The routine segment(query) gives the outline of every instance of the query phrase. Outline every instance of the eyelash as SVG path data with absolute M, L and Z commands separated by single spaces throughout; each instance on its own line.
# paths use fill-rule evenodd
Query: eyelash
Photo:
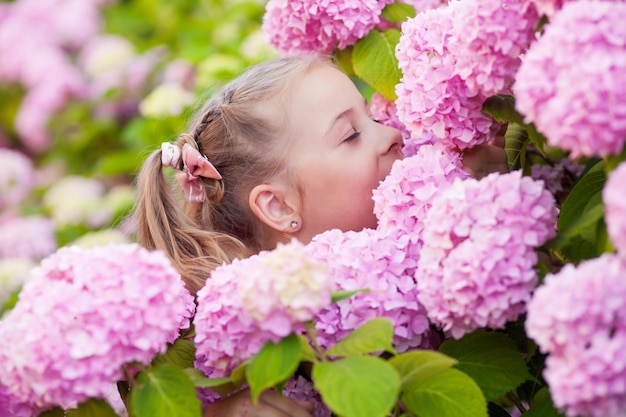
M 355 131 L 354 133 L 349 136 L 345 139 L 342 141 L 348 143 L 353 141 L 353 140 L 357 139 L 360 134 L 360 132 L 359 131 Z

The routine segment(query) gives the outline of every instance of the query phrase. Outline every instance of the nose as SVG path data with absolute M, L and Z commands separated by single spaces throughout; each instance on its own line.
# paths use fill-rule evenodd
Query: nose
M 388 126 L 377 123 L 379 127 L 379 134 L 377 135 L 379 139 L 378 144 L 378 150 L 381 155 L 393 152 L 400 152 L 403 146 L 403 138 L 401 133 L 398 129 Z

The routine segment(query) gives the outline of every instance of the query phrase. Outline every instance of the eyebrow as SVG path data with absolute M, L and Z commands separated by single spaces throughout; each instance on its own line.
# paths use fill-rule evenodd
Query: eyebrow
M 354 111 L 354 108 L 350 108 L 345 110 L 336 116 L 332 121 L 329 126 L 326 130 L 323 136 L 327 136 L 330 131 L 336 123 L 340 120 L 344 118 L 350 113 Z M 366 110 L 368 106 L 368 102 L 366 98 L 363 98 L 363 102 Z

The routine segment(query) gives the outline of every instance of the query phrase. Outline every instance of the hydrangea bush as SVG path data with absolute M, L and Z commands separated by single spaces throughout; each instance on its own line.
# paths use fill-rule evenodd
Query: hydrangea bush
M 621 0 L 479 0 L 331 1 L 285 0 L 189 3 L 52 0 L 15 0 L 0 5 L 0 61 L 0 157 L 4 170 L 0 180 L 0 285 L 0 383 L 0 416 L 28 417 L 116 415 L 200 417 L 202 404 L 248 387 L 254 401 L 264 389 L 276 389 L 291 397 L 316 403 L 315 416 L 619 417 L 626 413 L 624 341 L 624 230 L 625 122 L 626 4 Z M 372 118 L 403 131 L 405 156 L 372 194 L 379 227 L 356 232 L 327 231 L 305 246 L 294 243 L 218 268 L 198 296 L 194 325 L 185 331 L 194 305 L 163 256 L 132 246 L 134 223 L 125 217 L 133 198 L 129 188 L 141 153 L 184 129 L 183 116 L 203 90 L 237 74 L 244 66 L 285 54 L 317 54 L 330 57 L 352 77 L 371 104 Z M 462 165 L 465 154 L 498 139 L 503 127 L 510 172 L 474 180 Z M 165 301 L 178 302 L 176 312 Z

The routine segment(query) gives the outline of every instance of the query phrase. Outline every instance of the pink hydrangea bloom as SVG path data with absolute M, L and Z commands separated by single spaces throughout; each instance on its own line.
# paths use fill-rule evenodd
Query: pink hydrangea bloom
M 374 210 L 380 229 L 397 230 L 410 237 L 413 242 L 417 244 L 421 241 L 423 222 L 435 196 L 450 186 L 457 179 L 463 179 L 471 177 L 463 168 L 461 155 L 447 148 L 442 143 L 422 145 L 414 156 L 395 162 L 389 174 L 373 192 Z
M 420 302 L 426 307 L 430 319 L 457 338 L 475 329 L 484 327 L 502 328 L 508 320 L 514 320 L 524 311 L 537 282 L 537 277 L 534 267 L 537 261 L 535 249 L 555 234 L 557 212 L 553 196 L 543 187 L 543 183 L 522 176 L 520 170 L 507 174 L 491 174 L 479 181 L 474 179 L 457 180 L 453 185 L 435 197 L 424 221 L 423 245 L 418 266 L 417 278 Z
M 517 109 L 545 135 L 549 144 L 571 151 L 571 157 L 586 156 L 604 156 L 621 152 L 626 141 L 626 24 L 626 3 L 587 1 L 583 0 L 565 4 L 545 28 L 544 34 L 530 47 L 518 72 L 514 88 Z
M 405 124 L 412 136 L 420 137 L 427 131 L 432 132 L 437 139 L 451 148 L 466 149 L 492 140 L 498 127 L 491 118 L 480 111 L 486 96 L 471 91 L 456 71 L 458 48 L 455 42 L 455 35 L 453 19 L 453 6 L 456 2 L 444 7 L 425 11 L 402 23 L 402 33 L 395 51 L 403 74 L 400 82 L 396 86 L 396 104 L 398 116 L 401 122 Z
M 549 354 L 543 374 L 549 385 L 552 398 L 557 407 L 564 410 L 568 417 L 580 416 L 593 417 L 618 417 L 626 414 L 626 300 L 626 261 L 616 254 L 605 254 L 597 258 L 581 262 L 578 266 L 567 264 L 557 274 L 548 274 L 542 286 L 537 289 L 528 307 L 526 326 L 527 335 L 536 341 L 541 351 Z
M 266 11 L 263 18 L 262 29 L 269 43 L 275 47 L 281 54 L 306 54 L 310 53 L 329 54 L 336 48 L 342 49 L 353 44 L 358 40 L 366 36 L 380 21 L 380 13 L 391 0 L 324 0 L 320 1 L 306 0 L 270 0 L 266 5 Z
M 334 229 L 316 236 L 309 245 L 316 257 L 326 262 L 333 277 L 338 290 L 350 291 L 359 290 L 368 290 L 329 306 L 319 313 L 315 319 L 319 345 L 327 348 L 342 339 L 350 332 L 373 318 L 382 317 L 388 318 L 394 326 L 394 346 L 401 352 L 413 347 L 430 347 L 429 325 L 424 308 L 417 300 L 417 286 L 413 275 L 417 262 L 417 255 L 408 251 L 409 236 L 400 234 L 392 235 L 384 231 L 368 229 L 357 232 Z
M 544 165 L 536 164 L 531 166 L 531 177 L 536 180 L 540 180 L 544 181 L 545 186 L 553 195 L 558 196 L 565 197 L 574 181 L 581 175 L 584 170 L 585 166 L 577 163 L 568 158 L 564 158 L 552 165 Z
M 576 0 L 530 0 L 536 7 L 540 14 L 551 18 L 562 8 L 564 4 L 573 1 L 578 1 Z M 622 0 L 599 0 L 602 1 L 624 1 Z
M 195 319 L 196 366 L 210 376 L 219 377 L 229 374 L 234 368 L 257 353 L 266 341 L 276 342 L 296 330 L 302 322 L 309 320 L 320 310 L 330 304 L 333 282 L 324 264 L 313 258 L 305 245 L 294 240 L 288 244 L 279 246 L 272 251 L 265 251 L 242 260 L 236 260 L 213 271 L 205 286 L 197 293 L 198 307 Z
M 180 276 L 163 252 L 151 252 L 135 244 L 121 244 L 85 249 L 75 246 L 62 248 L 42 261 L 22 290 L 17 304 L 3 320 L 0 330 L 0 380 L 9 395 L 26 404 L 42 408 L 58 405 L 69 409 L 89 397 L 103 398 L 109 393 L 111 385 L 124 377 L 122 365 L 136 361 L 146 364 L 178 337 L 179 329 L 188 327 L 194 308 L 193 298 L 185 288 Z
M 54 252 L 57 247 L 54 224 L 50 219 L 40 216 L 16 217 L 10 216 L 6 216 L 0 219 L 0 259 L 18 258 L 38 261 Z
M 30 192 L 34 186 L 35 174 L 33 163 L 27 156 L 20 152 L 4 148 L 0 148 L 0 166 L 3 168 L 0 171 L 0 209 L 5 209 L 17 205 L 23 201 Z
M 609 236 L 614 246 L 621 255 L 626 257 L 626 201 L 624 198 L 624 184 L 626 184 L 626 163 L 621 163 L 615 170 L 610 173 L 602 193 L 605 209 L 605 219 Z
M 459 46 L 457 49 L 455 70 L 465 82 L 470 91 L 477 92 L 487 96 L 509 92 L 514 80 L 515 74 L 520 65 L 520 55 L 527 49 L 534 37 L 534 29 L 540 19 L 534 5 L 526 0 L 475 0 L 473 1 L 456 1 L 453 8 L 453 26 L 456 30 L 455 37 Z

